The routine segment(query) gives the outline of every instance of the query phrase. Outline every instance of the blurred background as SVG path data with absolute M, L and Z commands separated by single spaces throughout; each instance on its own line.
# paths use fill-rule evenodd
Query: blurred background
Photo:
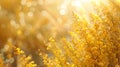
M 45 53 L 49 53 L 48 52 L 46 49 L 49 38 L 52 37 L 57 41 L 59 41 L 61 37 L 64 37 L 69 38 L 69 34 L 68 34 L 71 28 L 71 24 L 72 24 L 74 19 L 73 17 L 73 13 L 75 12 L 80 14 L 81 16 L 86 15 L 87 18 L 87 13 L 92 12 L 96 12 L 90 7 L 94 7 L 94 5 L 91 5 L 89 1 L 90 0 L 0 0 L 0 67 L 4 67 L 2 66 L 9 67 L 19 67 L 17 61 L 18 60 L 14 54 L 13 46 L 18 47 L 24 51 L 26 55 L 30 55 L 37 65 L 39 67 L 44 67 L 41 57 L 38 54 L 38 48 L 41 52 Z M 98 6 L 100 1 L 100 0 L 91 0 L 94 1 Z M 115 0 L 115 1 L 119 6 L 120 1 L 119 0 Z M 107 4 L 109 3 L 105 2 L 103 3 Z M 120 14 L 116 14 L 119 15 L 120 15 Z M 104 0 L 106 1 L 108 0 Z
M 67 35 L 69 30 L 69 28 L 72 22 L 72 11 L 70 7 L 71 6 L 70 1 L 72 0 L 0 0 L 0 57 L 2 60 L 0 61 L 4 61 L 4 64 L 10 67 L 17 67 L 14 65 L 18 63 L 13 62 L 16 60 L 13 53 L 14 52 L 12 46 L 15 46 L 20 48 L 24 51 L 26 55 L 31 55 L 33 59 L 38 66 L 43 66 L 42 60 L 38 55 L 37 51 L 38 51 L 39 48 L 41 52 L 43 52 L 47 53 L 45 43 L 47 43 L 49 38 L 52 37 L 59 41 L 60 37 L 69 37 L 69 35 Z

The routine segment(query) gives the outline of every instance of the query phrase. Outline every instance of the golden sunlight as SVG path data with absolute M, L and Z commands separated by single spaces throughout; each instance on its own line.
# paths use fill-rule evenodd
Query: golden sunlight
M 120 67 L 120 0 L 0 0 L 0 67 Z

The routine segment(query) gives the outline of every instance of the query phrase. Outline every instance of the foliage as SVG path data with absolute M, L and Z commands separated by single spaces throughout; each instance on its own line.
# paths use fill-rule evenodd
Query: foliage
M 97 12 L 87 12 L 89 13 L 82 12 L 85 14 L 81 15 L 77 14 L 74 12 L 73 13 L 75 19 L 70 32 L 71 37 L 70 39 L 64 38 L 61 39 L 60 42 L 57 42 L 53 39 L 55 38 L 50 39 L 48 46 L 48 50 L 52 52 L 49 54 L 42 55 L 44 60 L 44 64 L 48 67 L 119 67 L 120 65 L 120 38 L 119 40 L 120 36 L 120 15 L 116 16 L 117 13 L 118 15 L 120 11 L 119 8 L 120 8 L 119 6 L 114 3 L 116 2 L 109 1 L 109 4 L 107 5 L 103 3 L 99 4 L 103 6 L 100 6 L 93 2 L 93 4 L 91 5 L 96 6 L 92 8 Z M 89 16 L 89 20 L 88 18 Z
M 74 1 L 79 1 L 72 5 L 76 6 L 76 8 L 72 7 L 69 2 L 71 1 L 72 2 L 72 0 L 0 0 L 0 67 L 120 67 L 120 0 L 107 0 L 101 1 L 103 0 L 74 0 L 73 2 L 74 3 Z M 71 17 L 71 13 L 72 15 L 72 20 Z M 78 3 L 80 1 L 79 5 Z

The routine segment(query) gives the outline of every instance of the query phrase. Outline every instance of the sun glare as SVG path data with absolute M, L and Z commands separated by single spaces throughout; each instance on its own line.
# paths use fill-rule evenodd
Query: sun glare
M 81 4 L 80 0 L 76 0 L 72 1 L 72 4 L 71 5 L 76 7 L 80 7 L 81 5 Z
M 120 0 L 0 0 L 0 67 L 120 67 Z

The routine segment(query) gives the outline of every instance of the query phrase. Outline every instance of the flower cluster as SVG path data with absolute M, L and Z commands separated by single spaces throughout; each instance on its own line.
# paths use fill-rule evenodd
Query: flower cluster
M 106 6 L 106 3 L 100 2 L 101 7 L 96 3 L 93 2 L 92 6 L 94 6 L 93 8 L 95 12 L 87 12 L 89 13 L 84 12 L 81 14 L 80 15 L 75 12 L 73 12 L 74 18 L 75 18 L 74 22 L 75 21 L 72 25 L 71 31 L 69 31 L 70 33 L 70 37 L 69 39 L 65 38 L 63 38 L 59 41 L 55 41 L 55 40 L 50 38 L 50 41 L 48 45 L 48 50 L 51 51 L 51 52 L 46 55 L 43 55 L 44 63 L 47 67 L 54 67 L 52 66 L 59 67 L 119 67 L 120 65 L 120 38 L 120 16 L 114 16 L 118 13 L 119 15 L 120 9 L 119 11 L 119 6 L 120 5 L 116 4 L 116 1 L 112 1 L 106 0 L 108 4 Z M 84 9 L 83 11 L 85 11 Z
M 67 0 L 0 0 L 0 67 L 120 67 L 120 0 Z

